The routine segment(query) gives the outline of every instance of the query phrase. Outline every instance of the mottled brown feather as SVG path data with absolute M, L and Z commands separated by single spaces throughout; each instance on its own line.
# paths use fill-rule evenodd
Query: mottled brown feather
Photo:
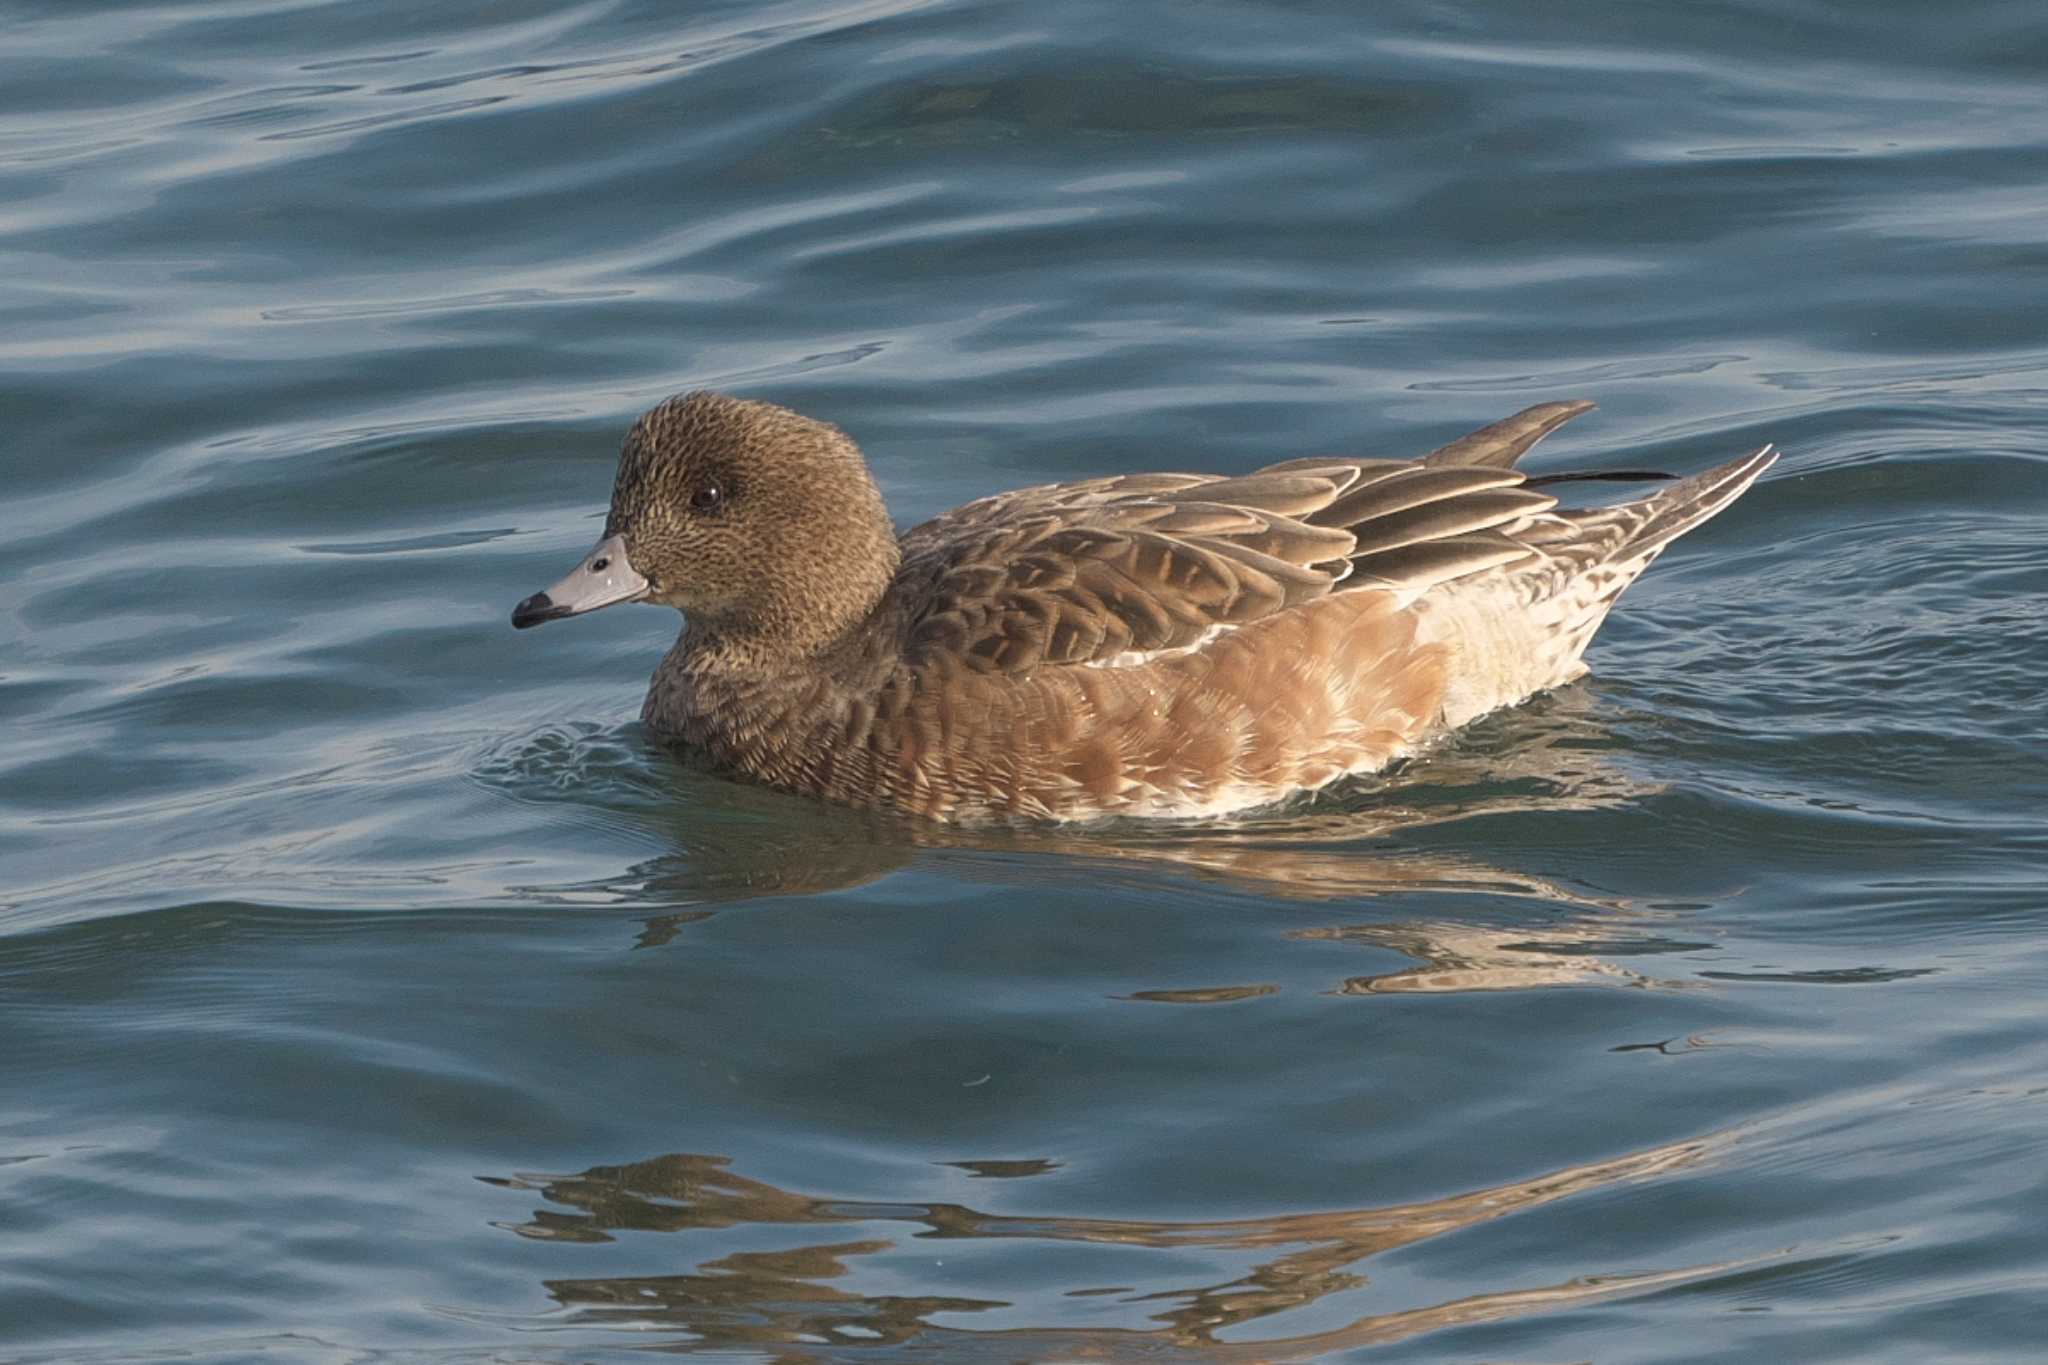
M 1467 541 L 1470 532 L 1522 523 L 1556 506 L 1554 497 L 1517 488 L 1524 476 L 1496 468 L 1433 468 L 1393 461 L 1349 462 L 1318 459 L 1237 478 L 1178 477 L 1174 488 L 1112 480 L 1029 489 L 974 503 L 906 535 L 905 580 L 919 586 L 907 648 L 913 659 L 957 649 L 990 671 L 1015 671 L 1048 663 L 1095 663 L 1131 652 L 1188 647 L 1218 626 L 1244 626 L 1333 590 L 1369 557 L 1376 580 L 1398 582 L 1402 564 L 1426 565 L 1428 582 L 1455 575 L 1464 552 L 1469 573 L 1504 563 L 1496 544 Z M 1071 611 L 1106 610 L 1122 626 L 1093 634 L 1068 620 Z M 1391 559 L 1386 552 L 1427 540 L 1446 543 L 1442 553 Z M 1071 573 L 1047 573 L 1039 560 L 1059 556 Z M 1061 638 L 1034 644 L 1023 636 L 1056 630 Z

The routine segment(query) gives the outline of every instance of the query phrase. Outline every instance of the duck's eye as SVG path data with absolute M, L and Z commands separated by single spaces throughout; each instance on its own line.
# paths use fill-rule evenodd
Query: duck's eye
M 723 503 L 723 491 L 715 484 L 706 484 L 698 487 L 692 494 L 689 501 L 692 509 L 701 513 L 713 512 Z
M 600 557 L 592 561 L 590 568 L 593 572 L 602 572 L 609 567 L 610 561 L 608 557 Z

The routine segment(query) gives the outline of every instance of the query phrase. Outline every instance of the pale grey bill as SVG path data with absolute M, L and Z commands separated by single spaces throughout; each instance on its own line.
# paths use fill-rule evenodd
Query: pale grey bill
M 519 602 L 511 615 L 512 626 L 522 629 L 556 619 L 581 614 L 618 603 L 638 600 L 646 596 L 650 584 L 633 568 L 627 556 L 623 536 L 615 535 L 603 538 L 572 572 L 544 591 Z

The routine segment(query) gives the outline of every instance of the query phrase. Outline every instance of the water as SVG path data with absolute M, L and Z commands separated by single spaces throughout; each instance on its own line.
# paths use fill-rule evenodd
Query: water
M 147 3 L 12 4 L 0 13 L 0 715 L 0 1360 L 629 1360 L 648 1350 L 764 1360 L 2032 1360 L 2042 1341 L 2044 1040 L 2048 440 L 2048 57 L 2034 5 L 989 4 Z M 633 717 L 673 620 L 636 608 L 515 636 L 505 615 L 592 541 L 625 423 L 660 396 L 705 384 L 790 403 L 856 433 L 905 522 L 1001 487 L 1129 468 L 1231 469 L 1318 450 L 1412 454 L 1540 398 L 1597 399 L 1536 463 L 1698 468 L 1773 439 L 1786 458 L 1748 499 L 1662 560 L 1595 643 L 1593 678 L 1478 726 L 1441 754 L 1327 800 L 1222 824 L 978 836 L 897 829 L 689 771 L 650 746 Z

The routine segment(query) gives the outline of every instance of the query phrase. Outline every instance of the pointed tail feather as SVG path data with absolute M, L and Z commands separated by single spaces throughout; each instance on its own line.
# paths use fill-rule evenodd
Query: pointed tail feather
M 1767 444 L 1756 452 L 1679 481 L 1645 499 L 1562 514 L 1579 529 L 1583 547 L 1596 555 L 1554 599 L 1565 615 L 1558 636 L 1559 680 L 1585 671 L 1579 657 L 1620 596 L 1674 540 L 1726 509 L 1778 458 L 1775 449 Z
M 1682 480 L 1645 499 L 1594 509 L 1574 516 L 1590 525 L 1604 522 L 1621 530 L 1622 541 L 1608 562 L 1646 564 L 1677 538 L 1723 511 L 1779 458 L 1774 448 L 1767 445 L 1755 452 Z
M 1596 405 L 1586 399 L 1537 404 L 1432 451 L 1420 461 L 1429 466 L 1460 465 L 1510 468 L 1544 437 L 1570 419 L 1593 409 Z

